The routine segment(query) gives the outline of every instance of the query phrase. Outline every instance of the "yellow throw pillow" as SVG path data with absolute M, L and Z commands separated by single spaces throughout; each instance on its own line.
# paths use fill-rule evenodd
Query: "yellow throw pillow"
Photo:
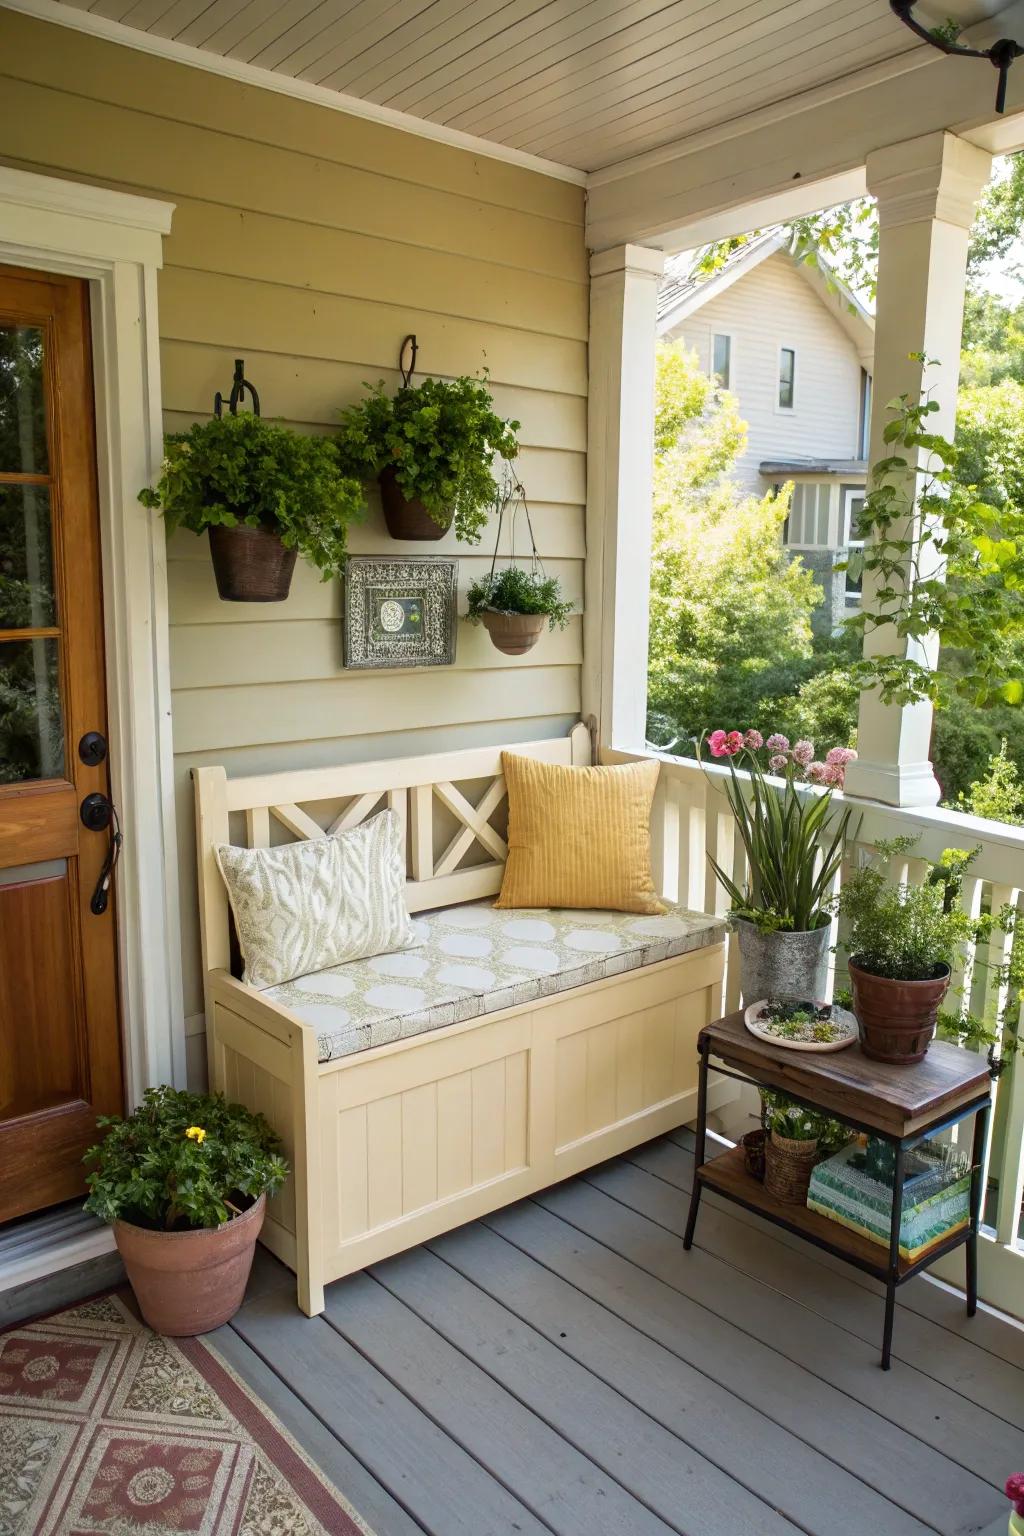
M 502 752 L 502 765 L 508 789 L 509 823 L 508 838 L 509 852 L 497 908 L 543 907 L 604 909 L 651 914 L 667 910 L 655 892 L 650 867 L 650 814 L 660 766 L 657 760 L 611 767 L 574 767 L 548 764 L 526 756 Z

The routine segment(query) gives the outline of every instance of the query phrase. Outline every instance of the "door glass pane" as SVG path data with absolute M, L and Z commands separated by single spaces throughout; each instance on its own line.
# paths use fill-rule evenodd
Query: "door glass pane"
M 0 629 L 42 628 L 55 626 L 56 614 L 53 588 L 50 495 L 48 488 L 40 486 L 0 484 Z
M 54 638 L 0 642 L 0 784 L 62 777 L 64 765 L 63 732 L 59 684 L 58 643 Z
M 44 397 L 44 343 L 42 330 L 29 326 L 0 325 L 0 472 L 48 474 L 48 465 Z

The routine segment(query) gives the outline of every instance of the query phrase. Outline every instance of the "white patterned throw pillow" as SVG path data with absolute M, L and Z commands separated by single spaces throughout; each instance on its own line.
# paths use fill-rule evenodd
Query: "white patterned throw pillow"
M 273 848 L 247 848 L 220 844 L 215 851 L 229 895 L 245 969 L 243 980 L 261 989 L 349 961 L 406 948 L 417 943 L 404 899 L 405 871 L 400 823 L 393 810 L 385 810 L 352 830 Z

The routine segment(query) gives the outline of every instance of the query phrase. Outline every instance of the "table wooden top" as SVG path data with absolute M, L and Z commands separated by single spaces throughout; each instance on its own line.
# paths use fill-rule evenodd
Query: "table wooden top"
M 942 1041 L 934 1041 L 922 1063 L 900 1067 L 867 1058 L 858 1043 L 839 1051 L 826 1053 L 799 1052 L 762 1041 L 746 1028 L 742 1012 L 735 1012 L 704 1027 L 699 1038 L 708 1042 L 711 1055 L 768 1087 L 786 1091 L 840 1117 L 849 1117 L 874 1130 L 905 1137 L 991 1091 L 991 1079 L 985 1058 Z

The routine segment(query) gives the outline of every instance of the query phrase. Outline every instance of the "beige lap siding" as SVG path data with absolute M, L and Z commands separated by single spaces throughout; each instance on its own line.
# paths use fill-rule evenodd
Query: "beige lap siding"
M 359 397 L 363 380 L 395 382 L 401 337 L 417 332 L 422 370 L 449 376 L 489 369 L 498 410 L 523 421 L 521 467 L 545 564 L 580 607 L 583 585 L 588 294 L 582 190 L 562 182 L 363 120 L 240 84 L 0 9 L 0 163 L 163 198 L 177 204 L 159 284 L 162 389 L 169 430 L 210 413 L 214 392 L 230 386 L 233 357 L 243 355 L 266 414 L 314 431 L 330 431 L 339 407 Z M 204 1053 L 190 766 L 223 762 L 231 775 L 346 762 L 559 735 L 579 713 L 581 642 L 579 619 L 519 660 L 501 656 L 483 631 L 460 623 L 456 666 L 435 671 L 348 675 L 340 669 L 340 589 L 300 565 L 289 601 L 266 609 L 217 601 L 205 541 L 178 534 L 168 546 L 180 872 L 190 1073 L 201 1081 Z M 355 553 L 425 551 L 388 540 L 377 503 L 351 540 Z M 490 533 L 478 548 L 460 548 L 450 534 L 427 551 L 460 554 L 460 592 L 489 565 Z

